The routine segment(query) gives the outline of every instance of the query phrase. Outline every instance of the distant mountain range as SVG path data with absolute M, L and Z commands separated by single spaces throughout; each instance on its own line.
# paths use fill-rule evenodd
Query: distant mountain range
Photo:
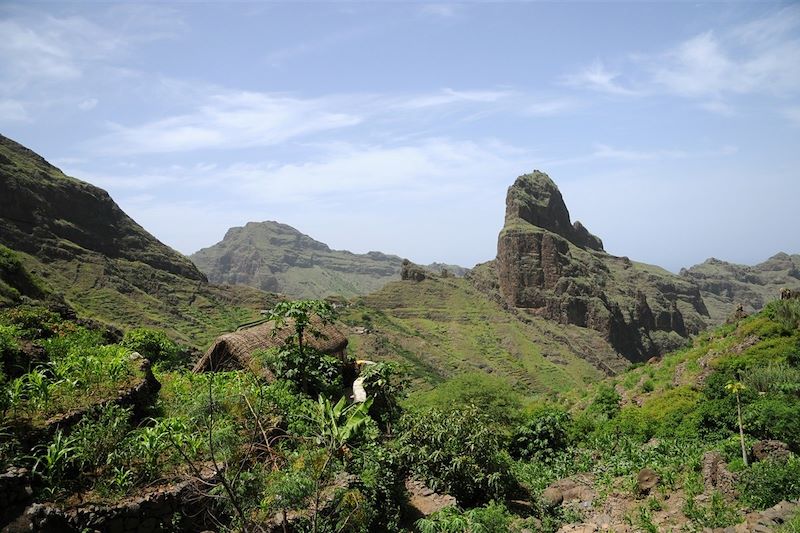
M 759 264 L 752 266 L 731 263 L 711 258 L 700 264 L 681 270 L 680 275 L 697 284 L 710 315 L 710 323 L 715 326 L 725 321 L 735 310 L 738 304 L 742 305 L 745 312 L 749 314 L 759 310 L 768 302 L 777 298 L 781 288 L 800 289 L 800 255 L 790 255 L 781 252 Z
M 190 258 L 212 283 L 241 284 L 272 292 L 282 293 L 295 298 L 319 298 L 335 295 L 348 297 L 368 294 L 383 287 L 388 281 L 399 280 L 403 258 L 374 251 L 364 254 L 357 254 L 347 251 L 330 249 L 328 245 L 313 239 L 290 226 L 272 221 L 248 222 L 245 226 L 230 228 L 221 242 L 192 254 Z M 444 269 L 456 276 L 462 276 L 468 269 L 455 265 L 435 263 L 424 267 L 438 274 Z

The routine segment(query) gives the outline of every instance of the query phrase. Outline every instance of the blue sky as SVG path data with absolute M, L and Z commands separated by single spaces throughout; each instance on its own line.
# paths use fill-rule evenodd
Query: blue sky
M 603 239 L 608 251 L 675 270 L 713 257 L 752 264 L 780 251 L 800 253 L 800 7 L 797 3 L 597 3 L 210 3 L 3 3 L 0 13 L 0 131 L 41 154 L 68 174 L 106 188 L 125 211 L 161 240 L 187 255 L 220 240 L 228 228 L 256 220 L 279 220 L 337 248 L 395 253 L 420 262 L 442 261 L 471 266 L 494 257 L 507 188 L 519 174 L 536 169 L 547 171 L 560 187 L 572 215 Z

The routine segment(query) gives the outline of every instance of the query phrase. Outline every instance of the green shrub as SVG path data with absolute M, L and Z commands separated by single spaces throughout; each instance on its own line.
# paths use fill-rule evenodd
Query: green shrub
M 780 395 L 769 395 L 758 398 L 744 409 L 745 431 L 760 439 L 776 439 L 787 443 L 794 450 L 800 450 L 800 398 L 793 395 L 778 394 Z
M 621 397 L 612 386 L 605 384 L 601 384 L 598 388 L 594 398 L 588 409 L 589 412 L 600 414 L 608 419 L 612 419 L 619 414 L 621 407 Z
M 25 305 L 15 307 L 0 313 L 0 324 L 8 325 L 17 327 L 21 337 L 33 340 L 47 338 L 53 335 L 62 321 L 59 315 L 41 306 L 33 306 Z
M 568 436 L 571 419 L 569 414 L 558 408 L 546 407 L 529 416 L 527 420 L 516 428 L 513 434 L 510 449 L 513 456 L 520 458 L 547 461 L 551 460 L 557 452 L 564 450 L 568 444 Z
M 120 345 L 139 353 L 155 365 L 157 364 L 163 368 L 178 368 L 186 365 L 188 358 L 186 353 L 162 331 L 148 328 L 137 328 L 126 332 Z
M 772 317 L 779 325 L 783 334 L 790 334 L 796 330 L 800 325 L 800 300 L 796 299 L 791 299 L 787 300 L 778 300 L 770 303 L 769 305 Z
M 740 491 L 742 500 L 757 509 L 764 509 L 772 506 L 785 499 L 790 500 L 800 498 L 800 458 L 793 456 L 784 461 L 758 461 L 740 473 Z
M 432 409 L 403 417 L 397 443 L 404 462 L 412 472 L 422 479 L 434 490 L 442 490 L 451 494 L 464 504 L 472 504 L 502 497 L 512 489 L 513 479 L 510 474 L 510 458 L 502 449 L 500 436 L 485 413 L 474 406 L 447 411 Z
M 254 353 L 255 360 L 270 370 L 277 378 L 290 381 L 294 383 L 312 397 L 320 394 L 327 395 L 335 395 L 341 392 L 343 385 L 342 378 L 344 365 L 340 358 L 327 354 L 306 346 L 301 354 L 296 347 L 288 345 L 282 349 L 260 350 Z
M 449 507 L 435 513 L 428 517 L 418 520 L 416 524 L 418 530 L 422 533 L 442 533 L 459 532 L 482 533 L 506 533 L 514 530 L 511 524 L 514 517 L 503 504 L 492 501 L 485 506 L 462 511 L 454 507 Z

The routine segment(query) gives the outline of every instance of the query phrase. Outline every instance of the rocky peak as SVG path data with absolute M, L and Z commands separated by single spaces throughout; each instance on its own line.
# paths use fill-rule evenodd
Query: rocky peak
M 603 250 L 602 242 L 599 238 L 593 235 L 577 220 L 573 225 L 570 220 L 570 215 L 559 189 L 547 174 L 538 170 L 518 177 L 515 182 L 508 190 L 506 201 L 506 212 L 505 217 L 506 225 L 512 224 L 516 221 L 521 220 L 538 227 L 553 232 L 580 247 L 598 250 Z
M 602 241 L 578 222 L 572 224 L 565 203 L 555 183 L 543 172 L 535 171 L 518 177 L 508 191 L 505 224 L 499 236 L 496 269 L 500 293 L 507 305 L 537 316 L 600 331 L 616 351 L 633 361 L 641 361 L 674 348 L 685 342 L 687 336 L 703 328 L 708 314 L 695 284 L 656 267 L 633 262 L 626 258 L 611 256 L 603 251 Z

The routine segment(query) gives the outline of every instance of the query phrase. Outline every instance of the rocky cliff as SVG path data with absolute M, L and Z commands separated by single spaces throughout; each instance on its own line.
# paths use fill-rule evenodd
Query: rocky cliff
M 123 327 L 154 325 L 171 331 L 176 338 L 202 348 L 218 334 L 250 318 L 272 296 L 247 288 L 230 288 L 211 285 L 191 261 L 159 241 L 123 212 L 104 190 L 66 175 L 37 154 L 8 138 L 0 136 L 0 243 L 14 251 L 13 256 L 37 282 L 39 291 L 57 295 L 82 315 Z M 4 283 L 19 293 L 27 293 L 23 289 L 9 284 L 4 273 Z
M 403 258 L 374 251 L 366 254 L 357 254 L 343 250 L 335 250 L 287 225 L 272 221 L 248 222 L 245 226 L 230 228 L 221 242 L 198 251 L 191 256 L 192 261 L 205 273 L 212 282 L 246 285 L 268 291 L 279 292 L 297 298 L 319 298 L 332 295 L 349 296 L 364 295 L 379 289 L 390 281 L 400 279 Z M 463 274 L 464 268 L 436 263 L 425 268 L 440 272 L 445 267 L 450 273 Z
M 731 263 L 711 258 L 700 264 L 681 270 L 680 276 L 698 285 L 709 311 L 711 323 L 715 325 L 722 323 L 732 315 L 740 303 L 745 313 L 749 314 L 762 309 L 765 304 L 777 298 L 781 288 L 800 289 L 800 255 L 791 255 L 781 252 L 759 264 L 752 266 Z
M 565 324 L 572 324 L 598 330 L 618 352 L 632 361 L 641 361 L 682 344 L 687 338 L 705 327 L 708 313 L 698 288 L 692 281 L 672 274 L 661 268 L 632 261 L 626 257 L 615 257 L 603 251 L 602 242 L 578 222 L 571 223 L 569 213 L 557 186 L 544 172 L 535 172 L 518 177 L 507 193 L 505 225 L 499 236 L 497 258 L 493 266 L 497 274 L 500 295 L 507 305 Z

